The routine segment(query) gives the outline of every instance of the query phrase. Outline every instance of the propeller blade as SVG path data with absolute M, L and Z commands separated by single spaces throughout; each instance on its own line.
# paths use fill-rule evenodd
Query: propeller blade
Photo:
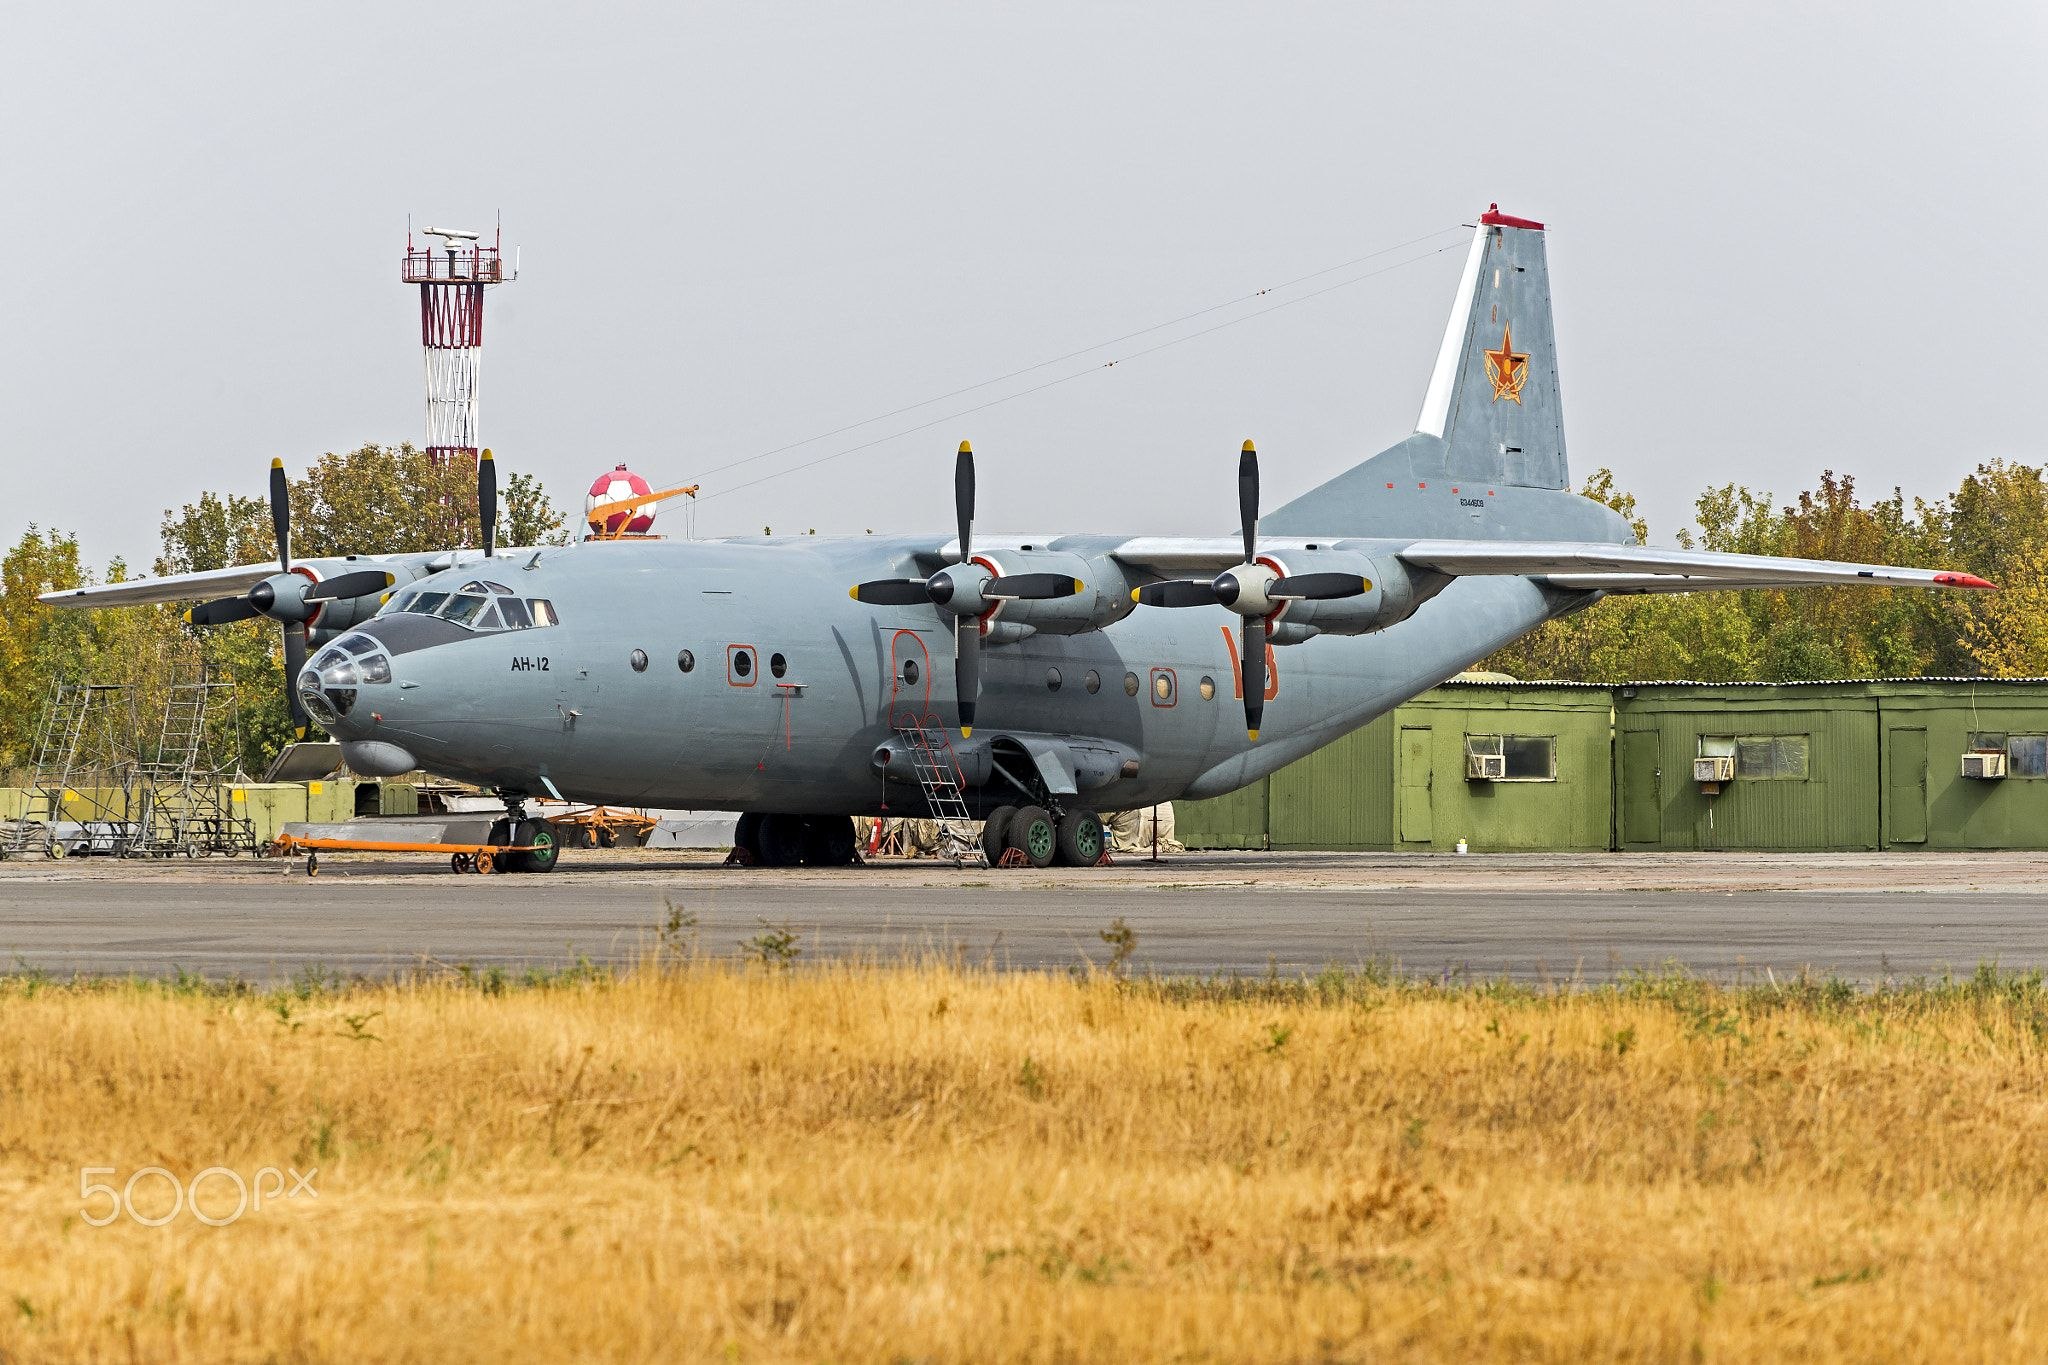
M 1275 580 L 1266 590 L 1269 597 L 1279 599 L 1328 600 L 1360 595 L 1372 590 L 1371 581 L 1358 575 L 1332 572 L 1320 572 L 1284 576 Z
M 1063 598 L 1077 595 L 1086 588 L 1082 580 L 1055 573 L 1026 573 L 996 577 L 988 581 L 982 592 L 983 597 L 994 599 L 1023 599 L 1038 600 Z
M 1263 714 L 1266 677 L 1266 647 L 1267 633 L 1265 617 L 1245 618 L 1241 656 L 1241 677 L 1248 739 L 1254 743 L 1258 740 Z
M 850 595 L 854 600 L 871 605 L 894 606 L 929 604 L 932 600 L 928 581 L 924 579 L 885 579 L 868 581 L 854 585 L 850 590 Z
M 955 622 L 957 702 L 962 738 L 971 736 L 980 685 L 980 666 L 981 634 L 979 620 L 973 617 L 958 617 Z
M 275 540 L 282 572 L 291 572 L 290 542 L 290 514 L 288 481 L 281 458 L 273 458 L 269 480 L 269 498 Z
M 1174 608 L 1219 605 L 1219 600 L 1213 581 L 1168 580 L 1162 582 L 1147 584 L 1133 590 L 1133 600 L 1143 605 Z
M 395 575 L 381 570 L 363 570 L 342 574 L 322 581 L 305 593 L 302 600 L 309 603 L 331 601 L 372 595 L 383 591 L 395 582 Z
M 956 462 L 955 492 L 956 516 L 960 549 L 960 561 L 964 563 L 971 558 L 971 529 L 975 507 L 975 464 L 970 442 L 962 440 Z
M 245 595 L 212 600 L 195 605 L 185 613 L 185 621 L 196 627 L 215 626 L 258 617 L 263 613 Z
M 478 486 L 478 504 L 482 528 L 483 550 L 485 558 L 494 557 L 498 493 L 495 465 L 492 451 L 486 447 L 480 453 L 477 466 Z
M 306 664 L 307 650 L 306 630 L 303 624 L 289 624 L 284 627 L 284 670 L 288 707 L 295 738 L 304 739 L 309 729 L 309 717 L 298 694 L 297 681 Z
M 1259 471 L 1257 454 L 1252 441 L 1247 439 L 1242 446 L 1238 479 L 1240 511 L 1245 563 L 1251 563 L 1254 559 L 1256 525 L 1259 512 Z

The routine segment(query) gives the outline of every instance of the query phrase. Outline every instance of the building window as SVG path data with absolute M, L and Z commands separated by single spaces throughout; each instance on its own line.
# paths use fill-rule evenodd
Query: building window
M 1488 735 L 1466 735 L 1466 750 L 1468 757 L 1499 757 L 1503 762 L 1502 776 L 1495 780 L 1547 782 L 1556 781 L 1556 740 L 1554 736 Z
M 1733 756 L 1735 775 L 1738 780 L 1808 780 L 1810 769 L 1810 737 L 1806 735 L 1767 735 L 1763 736 L 1701 736 L 1698 753 L 1703 757 Z
M 2016 777 L 2048 777 L 2048 735 L 2013 734 L 2008 738 L 2008 774 Z

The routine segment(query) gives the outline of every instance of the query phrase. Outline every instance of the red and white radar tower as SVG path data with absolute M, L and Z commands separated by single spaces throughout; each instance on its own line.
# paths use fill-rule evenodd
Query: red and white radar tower
M 479 400 L 485 289 L 517 276 L 505 272 L 502 256 L 502 228 L 495 230 L 492 244 L 483 244 L 477 231 L 426 227 L 423 235 L 440 240 L 438 245 L 415 247 L 410 227 L 401 278 L 419 288 L 426 391 L 426 450 L 433 463 L 444 464 L 459 454 L 474 462 L 479 449 Z

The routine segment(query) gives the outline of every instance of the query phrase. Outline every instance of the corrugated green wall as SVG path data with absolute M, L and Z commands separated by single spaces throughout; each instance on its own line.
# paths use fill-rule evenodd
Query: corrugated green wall
M 1449 849 L 1462 835 L 1474 850 L 1815 850 L 2048 848 L 2048 776 L 1979 781 L 1961 778 L 1958 766 L 1972 730 L 2048 735 L 2048 682 L 2033 680 L 1906 680 L 1778 685 L 1643 683 L 1611 688 L 1469 682 L 1440 687 L 1243 792 L 1175 807 L 1181 838 L 1192 847 L 1307 849 Z M 1702 736 L 1807 735 L 1809 766 L 1805 779 L 1740 779 L 1707 797 L 1692 778 Z M 1559 739 L 1556 783 L 1471 783 L 1464 779 L 1464 736 L 1495 733 L 1552 734 Z
M 1874 850 L 1880 846 L 1877 701 L 1869 695 L 1841 695 L 1813 687 L 1747 687 L 1719 689 L 1694 685 L 1657 684 L 1617 689 L 1617 745 L 1621 758 L 1616 793 L 1618 846 L 1625 849 Z M 1740 780 L 1724 785 L 1719 795 L 1706 796 L 1692 776 L 1702 736 L 1804 735 L 1810 738 L 1807 780 Z M 1654 734 L 1654 751 L 1628 737 Z

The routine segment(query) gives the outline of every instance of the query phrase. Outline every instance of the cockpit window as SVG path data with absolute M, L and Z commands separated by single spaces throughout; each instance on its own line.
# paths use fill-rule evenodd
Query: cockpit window
M 551 603 L 545 599 L 522 599 L 499 583 L 473 580 L 454 593 L 413 591 L 393 598 L 380 614 L 388 616 L 409 614 L 435 616 L 479 633 L 549 627 L 559 622 Z
M 464 593 L 449 599 L 436 614 L 458 624 L 471 625 L 486 605 L 486 599 L 480 596 Z

